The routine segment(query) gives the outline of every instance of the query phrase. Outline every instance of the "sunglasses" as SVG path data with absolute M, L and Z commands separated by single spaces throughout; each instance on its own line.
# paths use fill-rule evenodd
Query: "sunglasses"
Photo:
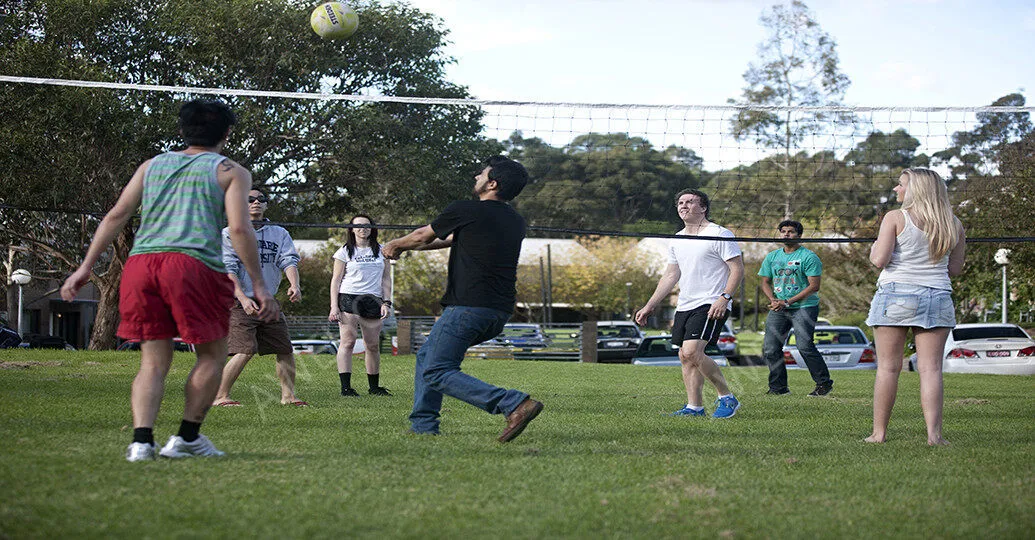
M 249 196 L 248 198 L 248 202 L 251 203 L 258 201 L 259 202 L 264 203 L 268 202 L 268 198 L 264 196 L 255 197 L 253 196 Z

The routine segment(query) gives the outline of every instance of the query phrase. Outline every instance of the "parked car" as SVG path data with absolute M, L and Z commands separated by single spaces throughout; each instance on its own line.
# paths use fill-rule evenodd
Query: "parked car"
M 816 326 L 832 326 L 832 323 L 827 319 L 822 317 L 818 317 L 816 322 Z
M 1019 326 L 1012 324 L 972 323 L 958 325 L 950 332 L 944 348 L 943 372 L 1027 375 L 1035 374 L 1035 341 Z M 910 369 L 916 370 L 916 353 L 908 358 Z
M 639 346 L 645 337 L 637 325 L 631 321 L 599 321 L 597 325 L 597 361 L 604 363 L 610 362 L 615 363 L 630 363 Z
M 721 333 L 716 346 L 720 350 L 722 355 L 732 363 L 737 363 L 740 359 L 739 347 L 735 333 L 732 324 L 727 320 Z
M 126 340 L 119 344 L 116 349 L 118 351 L 140 351 L 140 339 L 129 339 L 131 340 Z M 174 351 L 181 352 L 194 352 L 194 345 L 184 342 L 178 337 L 173 338 Z
M 822 326 L 815 329 L 812 340 L 823 357 L 829 369 L 845 369 L 868 370 L 876 369 L 876 357 L 875 350 L 866 335 L 860 328 L 853 326 Z M 788 368 L 807 368 L 801 355 L 797 348 L 793 330 L 789 335 L 783 350 L 784 359 Z
M 509 345 L 524 351 L 529 351 L 535 349 L 541 349 L 548 346 L 549 341 L 542 329 L 541 325 L 533 323 L 507 323 L 503 330 L 495 339 L 498 342 Z
M 660 366 L 679 366 L 681 363 L 678 357 L 678 348 L 671 343 L 671 335 L 645 336 L 636 351 L 632 360 L 632 364 L 637 365 Z M 706 354 L 721 366 L 729 366 L 728 360 L 717 346 L 708 346 L 705 350 Z
M 325 339 L 294 339 L 291 341 L 294 354 L 298 355 L 307 354 L 325 354 L 336 355 L 338 348 L 338 341 Z M 356 348 L 360 349 L 359 353 L 366 350 L 361 338 L 357 338 Z

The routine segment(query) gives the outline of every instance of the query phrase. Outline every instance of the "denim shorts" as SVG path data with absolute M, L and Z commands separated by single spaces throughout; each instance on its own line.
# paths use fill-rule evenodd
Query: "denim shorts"
M 879 284 L 872 301 L 866 324 L 872 327 L 879 326 L 899 326 L 918 327 L 927 329 L 939 327 L 954 327 L 956 323 L 951 291 L 910 284 L 894 283 Z

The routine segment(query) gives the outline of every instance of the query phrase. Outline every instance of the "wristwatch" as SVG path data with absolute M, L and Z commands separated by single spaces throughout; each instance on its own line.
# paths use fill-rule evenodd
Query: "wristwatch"
M 725 299 L 729 301 L 730 300 L 732 300 L 732 296 L 730 294 L 723 292 L 720 296 Z

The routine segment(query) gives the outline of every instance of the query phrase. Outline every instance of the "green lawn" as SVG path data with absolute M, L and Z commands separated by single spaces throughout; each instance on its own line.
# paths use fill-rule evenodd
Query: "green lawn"
M 792 396 L 764 396 L 765 368 L 729 368 L 724 371 L 744 405 L 736 417 L 723 421 L 665 416 L 683 404 L 678 368 L 521 361 L 468 360 L 464 368 L 475 376 L 530 392 L 546 404 L 545 412 L 513 444 L 496 443 L 504 420 L 447 397 L 440 438 L 407 434 L 413 357 L 385 357 L 382 380 L 396 397 L 340 398 L 333 357 L 304 357 L 299 362 L 299 396 L 313 403 L 307 410 L 279 406 L 271 357 L 252 360 L 234 391 L 245 407 L 212 410 L 203 429 L 227 457 L 130 464 L 122 456 L 132 434 L 128 395 L 138 358 L 136 353 L 0 352 L 0 538 L 52 537 L 305 538 L 311 537 L 496 538 L 799 538 L 891 537 L 1030 538 L 1035 535 L 1034 378 L 946 375 L 945 433 L 952 447 L 926 447 L 916 373 L 903 373 L 899 399 L 886 445 L 860 443 L 870 430 L 873 372 L 836 372 L 832 398 L 805 398 L 812 385 L 805 371 L 791 371 Z M 184 380 L 193 360 L 180 353 L 172 371 L 155 435 L 162 443 L 178 428 Z M 365 376 L 357 373 L 358 388 L 365 391 Z

